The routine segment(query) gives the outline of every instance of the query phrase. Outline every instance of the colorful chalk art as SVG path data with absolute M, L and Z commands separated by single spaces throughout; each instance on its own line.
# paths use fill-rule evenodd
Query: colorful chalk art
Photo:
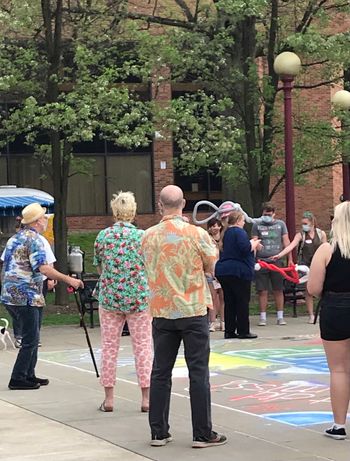
M 286 341 L 286 347 L 277 348 L 258 348 L 261 342 L 249 342 L 250 347 L 243 341 L 227 341 L 220 339 L 212 340 L 210 363 L 212 398 L 212 404 L 225 408 L 255 415 L 261 418 L 295 426 L 308 426 L 332 422 L 332 417 L 329 394 L 329 372 L 324 352 L 319 339 L 307 338 L 301 341 Z M 41 352 L 40 359 L 85 371 L 91 370 L 89 351 L 75 350 L 55 352 Z M 121 348 L 118 361 L 117 378 L 136 382 L 136 377 L 132 352 L 130 342 Z M 181 349 L 173 373 L 173 384 L 172 391 L 178 394 L 188 395 L 188 372 Z M 98 363 L 100 356 L 100 350 L 96 348 L 95 352 Z

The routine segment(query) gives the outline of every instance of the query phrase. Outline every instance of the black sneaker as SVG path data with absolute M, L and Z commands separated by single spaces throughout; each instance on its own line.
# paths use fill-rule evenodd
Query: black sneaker
M 40 384 L 36 382 L 25 380 L 15 380 L 11 379 L 8 385 L 9 389 L 14 390 L 27 390 L 38 389 L 40 388 Z
M 49 384 L 49 379 L 34 377 L 32 378 L 27 378 L 27 381 L 29 381 L 33 383 L 37 383 L 41 385 L 41 386 L 45 386 Z
M 338 440 L 342 440 L 346 438 L 346 432 L 344 428 L 338 428 L 338 429 L 333 425 L 331 428 L 327 429 L 324 431 L 324 435 L 332 438 Z
M 202 437 L 198 437 L 194 439 L 192 444 L 192 448 L 205 448 L 213 446 L 217 446 L 225 444 L 227 441 L 227 437 L 221 434 L 219 434 L 213 431 L 210 437 L 208 438 Z
M 156 436 L 152 436 L 152 438 L 150 444 L 151 446 L 156 447 L 165 446 L 165 445 L 173 440 L 171 434 L 168 433 L 165 437 L 160 438 Z

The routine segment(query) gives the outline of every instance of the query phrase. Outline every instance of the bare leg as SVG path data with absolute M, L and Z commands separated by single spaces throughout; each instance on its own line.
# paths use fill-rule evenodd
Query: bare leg
M 262 291 L 258 291 L 258 296 L 260 312 L 260 317 L 258 325 L 261 326 L 266 326 L 266 312 L 268 304 L 268 291 L 266 290 L 260 290 Z
M 218 312 L 220 316 L 220 327 L 221 331 L 224 331 L 225 327 L 224 326 L 225 319 L 224 318 L 224 299 L 223 292 L 222 288 L 221 288 L 217 290 L 217 291 L 219 299 L 219 308 Z
M 141 388 L 142 398 L 141 408 L 143 412 L 147 412 L 149 409 L 149 392 L 150 388 L 148 387 L 144 387 L 146 388 Z
M 259 304 L 260 312 L 266 312 L 268 303 L 268 291 L 266 290 L 262 291 L 260 291 L 258 292 Z
M 278 311 L 283 311 L 284 307 L 284 295 L 282 290 L 278 290 L 280 291 L 273 291 L 274 298 L 277 312 Z
M 350 339 L 337 341 L 329 341 L 323 340 L 323 344 L 327 358 L 328 364 L 330 371 L 330 393 L 334 422 L 337 424 L 344 425 L 346 421 L 347 412 L 349 404 L 350 394 Z
M 108 409 L 109 408 L 113 408 L 114 402 L 114 387 L 104 387 L 105 393 L 104 407 Z
M 211 294 L 213 305 L 213 309 L 209 309 L 209 321 L 211 322 L 215 322 L 219 308 L 219 300 L 217 291 L 214 288 L 212 283 L 209 283 L 209 286 Z
M 311 295 L 306 291 L 305 297 L 306 305 L 309 316 L 309 321 L 311 324 L 311 320 L 313 324 L 313 321 L 314 317 L 313 310 L 313 299 L 312 295 Z

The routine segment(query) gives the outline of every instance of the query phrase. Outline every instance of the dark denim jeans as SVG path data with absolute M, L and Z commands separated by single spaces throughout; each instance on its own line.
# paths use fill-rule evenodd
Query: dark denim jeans
M 17 306 L 5 305 L 6 309 L 10 315 L 12 320 L 13 333 L 16 340 L 17 339 L 21 339 L 22 337 L 22 326 L 18 311 Z
M 9 305 L 5 306 L 12 319 L 13 334 L 14 334 L 15 339 L 22 339 L 22 321 L 19 315 L 18 311 L 17 306 L 12 306 Z M 39 308 L 39 330 L 41 329 L 42 323 L 43 312 L 43 308 Z
M 12 372 L 11 379 L 22 381 L 35 376 L 35 368 L 37 361 L 37 356 L 39 337 L 39 323 L 40 311 L 42 308 L 30 306 L 16 306 L 15 309 L 17 310 L 18 316 L 22 325 L 22 346 L 19 350 L 15 364 Z
M 170 430 L 168 421 L 172 381 L 171 376 L 181 342 L 183 339 L 186 364 L 189 370 L 190 388 L 190 397 L 192 418 L 193 438 L 202 437 L 209 438 L 212 431 L 210 386 L 209 379 L 209 356 L 210 352 L 207 316 L 174 319 L 153 318 L 154 361 L 151 378 L 149 423 L 151 428 L 152 437 L 165 438 Z

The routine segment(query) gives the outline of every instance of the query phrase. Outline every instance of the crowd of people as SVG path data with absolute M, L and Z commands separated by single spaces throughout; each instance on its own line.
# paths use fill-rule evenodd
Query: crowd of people
M 268 203 L 263 205 L 261 218 L 255 220 L 249 237 L 245 229 L 245 214 L 241 211 L 228 209 L 208 222 L 207 230 L 191 224 L 183 214 L 185 201 L 182 190 L 171 184 L 162 189 L 159 200 L 160 223 L 144 231 L 133 225 L 138 207 L 132 192 L 120 192 L 110 201 L 115 224 L 99 232 L 94 245 L 94 262 L 100 275 L 96 289 L 98 298 L 102 348 L 100 381 L 106 395 L 99 408 L 103 412 L 114 412 L 114 391 L 117 359 L 123 327 L 127 321 L 130 332 L 138 381 L 141 391 L 141 412 L 148 412 L 152 446 L 163 446 L 172 441 L 169 423 L 169 413 L 173 368 L 182 342 L 189 374 L 193 437 L 192 448 L 203 448 L 225 444 L 227 437 L 214 431 L 212 425 L 209 374 L 210 332 L 216 331 L 216 321 L 225 338 L 254 339 L 258 336 L 250 331 L 249 312 L 252 280 L 255 280 L 260 310 L 259 326 L 265 326 L 269 294 L 272 290 L 277 313 L 277 325 L 285 325 L 283 279 L 281 273 L 265 269 L 255 272 L 255 262 L 260 260 L 282 267 L 293 262 L 311 267 L 306 294 L 308 321 L 314 323 L 313 295 L 321 298 L 320 324 L 321 334 L 331 374 L 331 398 L 335 424 L 324 433 L 336 439 L 346 438 L 345 423 L 350 396 L 350 295 L 348 287 L 350 272 L 350 202 L 337 205 L 332 225 L 331 243 L 327 243 L 326 233 L 316 226 L 316 220 L 312 212 L 304 212 L 300 230 L 290 242 L 285 222 L 276 218 L 274 206 Z M 83 288 L 83 281 L 55 271 L 41 234 L 47 225 L 46 210 L 37 203 L 23 209 L 20 229 L 9 240 L 1 257 L 3 262 L 1 299 L 20 331 L 19 351 L 8 386 L 12 390 L 38 389 L 49 382 L 35 374 L 42 309 L 44 305 L 43 278 L 66 283 L 76 289 Z M 292 253 L 297 247 L 295 260 Z

